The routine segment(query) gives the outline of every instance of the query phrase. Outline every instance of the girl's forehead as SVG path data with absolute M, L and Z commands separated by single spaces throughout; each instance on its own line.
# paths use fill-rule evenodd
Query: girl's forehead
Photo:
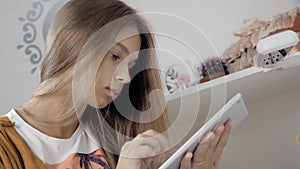
M 139 55 L 135 52 L 138 52 L 140 50 L 141 44 L 141 40 L 139 35 L 133 35 L 135 36 L 127 37 L 129 38 L 123 40 L 120 42 L 115 42 L 114 48 L 115 47 L 121 50 L 126 56 L 129 55 Z
M 116 37 L 115 42 L 120 42 L 128 38 L 133 36 L 138 35 L 140 34 L 137 28 L 132 26 L 128 27 L 125 27 L 122 29 L 121 30 Z

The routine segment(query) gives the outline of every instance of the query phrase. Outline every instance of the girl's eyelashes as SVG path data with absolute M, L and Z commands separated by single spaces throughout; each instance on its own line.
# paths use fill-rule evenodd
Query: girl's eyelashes
M 118 54 L 111 53 L 110 56 L 112 59 L 112 60 L 116 62 L 120 60 L 120 58 Z
M 122 58 L 120 55 L 115 52 L 109 52 L 109 56 L 114 63 L 119 64 L 121 62 Z M 132 61 L 128 63 L 128 68 L 130 69 L 134 67 L 136 63 L 136 60 Z

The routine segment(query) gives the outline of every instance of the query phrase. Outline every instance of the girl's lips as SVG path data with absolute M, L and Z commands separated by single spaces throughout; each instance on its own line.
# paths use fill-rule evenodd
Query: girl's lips
M 119 90 L 112 89 L 108 87 L 107 89 L 110 91 L 110 95 L 112 98 L 113 99 L 117 98 L 119 96 L 120 92 L 117 91 Z

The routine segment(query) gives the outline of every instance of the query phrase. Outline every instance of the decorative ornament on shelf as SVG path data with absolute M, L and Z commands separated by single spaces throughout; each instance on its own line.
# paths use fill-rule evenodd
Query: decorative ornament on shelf
M 191 86 L 191 81 L 189 73 L 182 67 L 179 65 L 173 65 L 168 68 L 168 69 L 165 76 L 165 81 L 166 87 L 169 93 L 173 93 L 178 90 L 187 88 Z
M 300 38 L 300 7 L 295 7 L 286 12 L 275 14 L 271 20 L 264 21 L 256 20 L 258 19 L 245 20 L 244 25 L 241 27 L 239 32 L 233 34 L 240 39 L 238 41 L 232 44 L 226 49 L 224 51 L 222 55 L 224 60 L 228 63 L 230 73 L 236 72 L 253 66 L 255 65 L 255 57 L 257 53 L 256 49 L 259 41 L 266 37 L 286 30 L 290 30 L 296 32 Z M 289 51 L 288 55 L 299 52 L 300 50 L 300 42 Z
M 290 30 L 286 30 L 269 36 L 262 39 L 258 42 L 256 50 L 257 50 L 257 55 L 253 58 L 255 58 L 255 65 L 259 67 L 261 67 L 268 68 L 273 67 L 279 64 L 283 64 L 284 59 L 288 59 L 290 58 L 285 58 L 287 55 L 291 50 L 293 48 L 298 44 L 299 40 L 298 34 L 295 32 Z
M 198 68 L 198 72 L 200 76 L 200 83 L 203 83 L 210 80 L 229 74 L 228 67 L 227 63 L 222 58 L 215 56 L 217 57 L 211 57 L 203 61 Z

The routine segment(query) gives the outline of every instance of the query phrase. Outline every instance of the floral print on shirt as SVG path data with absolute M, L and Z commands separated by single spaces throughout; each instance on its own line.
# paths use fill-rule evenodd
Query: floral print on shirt
M 69 156 L 67 159 L 60 163 L 56 164 L 46 164 L 47 168 L 50 169 L 110 169 L 110 168 L 101 149 L 99 149 L 89 154 L 77 153 L 75 153 Z

